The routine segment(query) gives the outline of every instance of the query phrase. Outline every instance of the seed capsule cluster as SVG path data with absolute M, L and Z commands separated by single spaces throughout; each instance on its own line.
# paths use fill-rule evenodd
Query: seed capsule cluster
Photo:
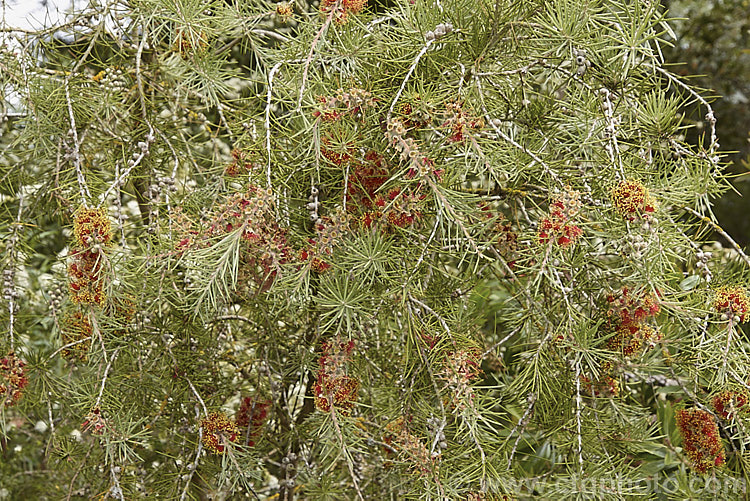
M 452 23 L 448 22 L 449 23 L 441 23 L 437 25 L 433 32 L 432 30 L 425 33 L 425 39 L 428 41 L 437 40 L 452 32 L 453 31 L 453 27 Z

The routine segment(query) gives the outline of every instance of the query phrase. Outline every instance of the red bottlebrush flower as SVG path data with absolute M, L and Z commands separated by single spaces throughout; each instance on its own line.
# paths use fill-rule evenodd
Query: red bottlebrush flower
M 208 48 L 208 39 L 205 32 L 195 33 L 189 33 L 181 28 L 177 30 L 177 37 L 173 44 L 173 48 L 183 59 L 187 59 L 193 55 L 202 53 Z
M 647 218 L 656 211 L 656 204 L 653 198 L 649 194 L 648 190 L 640 181 L 632 180 L 627 180 L 619 183 L 618 186 L 612 189 L 612 196 L 613 204 L 618 211 L 628 220 L 634 220 L 639 217 L 643 218 Z
M 329 373 L 333 373 L 337 370 L 341 368 L 350 360 L 355 344 L 353 340 L 350 340 L 346 342 L 334 341 L 336 342 L 324 341 L 322 345 L 322 351 L 323 353 L 319 360 L 320 368 L 325 368 Z
M 103 264 L 105 257 L 99 248 L 90 250 L 73 250 L 71 253 L 71 262 L 68 268 L 69 278 L 70 278 L 69 289 L 71 299 L 74 303 L 95 305 L 100 306 L 104 304 L 106 297 L 104 290 L 104 277 L 102 273 Z
M 683 449 L 692 463 L 695 470 L 700 473 L 704 473 L 713 468 L 723 465 L 725 461 L 725 451 L 719 433 L 719 428 L 713 417 L 709 412 L 695 408 L 679 410 L 675 413 L 677 425 L 683 440 Z
M 385 161 L 382 156 L 371 150 L 365 157 L 367 163 L 357 165 L 349 176 L 347 183 L 348 192 L 347 193 L 348 210 L 352 211 L 361 206 L 369 209 L 372 205 L 373 201 L 376 197 L 376 192 L 388 179 L 388 171 L 386 167 Z
M 750 310 L 750 302 L 744 288 L 740 287 L 720 287 L 715 293 L 713 304 L 714 309 L 718 312 L 726 315 L 730 318 L 738 317 L 738 322 L 745 322 L 747 319 L 747 315 Z
M 322 273 L 330 269 L 330 264 L 329 264 L 317 257 L 318 247 L 315 240 L 309 238 L 309 243 L 313 246 L 300 250 L 299 257 L 300 261 L 306 262 L 310 261 L 310 269 L 318 273 Z
M 329 15 L 333 9 L 334 22 L 338 24 L 345 24 L 348 20 L 349 14 L 358 14 L 367 5 L 367 0 L 322 0 L 320 8 L 322 14 Z
M 445 382 L 445 386 L 450 390 L 451 394 L 450 404 L 454 407 L 462 410 L 472 404 L 474 395 L 472 382 L 482 374 L 480 367 L 481 359 L 481 351 L 477 348 L 470 348 L 456 351 L 448 354 L 440 371 L 436 373 L 437 377 Z
M 450 134 L 447 141 L 452 143 L 459 142 L 464 142 L 467 136 L 476 131 L 484 127 L 484 121 L 480 118 L 473 117 L 463 109 L 463 104 L 456 102 L 454 103 L 449 103 L 446 107 L 448 117 L 441 126 L 450 128 Z
M 623 287 L 620 293 L 608 295 L 607 300 L 609 307 L 606 313 L 608 319 L 607 326 L 610 332 L 614 331 L 614 335 L 608 342 L 608 349 L 619 352 L 626 358 L 639 356 L 652 347 L 661 340 L 661 336 L 655 329 L 644 323 L 648 318 L 657 315 L 660 310 L 660 306 L 657 295 L 645 292 L 639 292 L 635 293 L 627 287 Z
M 359 380 L 347 376 L 333 377 L 326 377 L 319 374 L 318 381 L 315 386 L 315 404 L 317 409 L 323 412 L 330 412 L 332 404 L 342 415 L 349 416 L 353 409 L 358 396 Z
M 566 248 L 572 246 L 583 234 L 583 230 L 572 221 L 577 215 L 581 207 L 580 198 L 580 193 L 571 189 L 566 186 L 566 191 L 557 197 L 550 205 L 550 215 L 540 221 L 538 228 L 537 235 L 540 244 L 544 245 L 552 241 L 561 247 Z
M 242 174 L 246 174 L 252 170 L 255 166 L 255 163 L 250 159 L 251 157 L 242 150 L 236 148 L 231 151 L 231 153 L 233 160 L 225 169 L 224 174 L 231 177 L 235 177 Z
M 270 401 L 251 397 L 244 397 L 236 418 L 236 423 L 240 433 L 246 435 L 247 439 L 247 445 L 251 447 L 255 445 L 257 438 L 260 434 L 267 418 L 270 405 Z
M 395 110 L 404 126 L 407 130 L 412 130 L 425 128 L 432 120 L 432 116 L 434 112 L 430 104 L 422 100 L 420 94 L 414 94 L 406 97 L 409 101 L 403 102 L 398 105 Z
M 75 212 L 73 230 L 75 243 L 70 253 L 71 261 L 68 270 L 70 278 L 69 287 L 71 299 L 74 303 L 102 306 L 105 301 L 103 268 L 106 257 L 103 252 L 105 247 L 110 246 L 113 242 L 113 235 L 110 221 L 105 208 L 80 208 Z
M 605 375 L 597 381 L 592 382 L 592 381 L 589 377 L 581 375 L 580 378 L 583 392 L 593 396 L 594 397 L 615 397 L 620 394 L 619 384 L 616 379 L 609 375 Z
M 494 225 L 491 231 L 497 236 L 495 240 L 495 248 L 502 257 L 506 260 L 511 268 L 518 246 L 518 234 L 514 231 L 510 222 L 505 220 L 505 216 L 500 213 L 498 220 Z
M 283 23 L 286 23 L 289 18 L 293 15 L 294 11 L 294 4 L 293 0 L 288 2 L 280 2 L 276 4 L 276 10 L 275 8 L 276 15 L 280 18 Z
M 620 325 L 615 334 L 609 341 L 608 348 L 613 351 L 617 351 L 622 353 L 624 357 L 628 358 L 642 354 L 648 348 L 657 342 L 660 338 L 659 333 L 649 326 L 644 324 L 636 323 L 626 323 Z
M 594 381 L 590 378 L 584 375 L 580 376 L 581 385 L 584 392 L 595 397 L 607 397 L 609 398 L 618 396 L 620 391 L 619 382 L 613 376 L 613 368 L 610 362 L 601 363 L 599 379 Z
M 557 244 L 562 247 L 567 247 L 575 243 L 578 239 L 583 234 L 583 230 L 579 227 L 575 225 L 564 225 L 561 231 L 562 234 L 557 238 Z
M 323 273 L 330 269 L 331 265 L 324 261 L 323 261 L 318 258 L 313 258 L 311 265 L 312 270 L 318 273 Z
M 734 418 L 736 412 L 747 412 L 750 408 L 747 403 L 750 403 L 750 396 L 747 392 L 725 391 L 715 395 L 712 399 L 712 405 L 716 413 L 726 420 Z
M 63 346 L 75 343 L 66 348 L 62 349 L 61 353 L 64 358 L 75 356 L 81 361 L 86 361 L 91 342 L 91 338 L 93 335 L 93 328 L 88 316 L 80 312 L 74 312 L 63 317 L 61 324 L 61 338 Z
M 229 442 L 235 442 L 240 434 L 236 424 L 227 418 L 225 414 L 221 412 L 214 412 L 200 422 L 203 429 L 203 434 L 202 438 L 203 444 L 206 448 L 218 454 L 224 453 Z
M 230 196 L 210 214 L 204 233 L 194 237 L 191 230 L 187 236 L 188 241 L 179 243 L 181 248 L 183 243 L 192 248 L 202 248 L 211 245 L 212 240 L 224 237 L 228 232 L 241 230 L 242 245 L 240 251 L 240 267 L 238 271 L 238 287 L 235 292 L 239 294 L 249 293 L 252 285 L 258 288 L 253 293 L 265 292 L 272 286 L 283 265 L 292 260 L 296 254 L 287 241 L 287 229 L 280 227 L 276 217 L 276 201 L 273 191 L 269 188 L 260 188 L 252 185 L 243 193 L 236 193 Z
M 332 148 L 330 139 L 326 137 L 321 140 L 320 153 L 325 158 L 331 163 L 337 166 L 341 166 L 353 160 L 353 147 L 348 147 L 342 150 L 337 150 Z
M 85 418 L 84 422 L 81 425 L 83 432 L 91 430 L 92 434 L 101 435 L 104 431 L 107 426 L 107 422 L 106 421 L 101 414 L 99 407 L 94 407 Z
M 322 347 L 323 353 L 319 360 L 320 367 L 314 389 L 316 409 L 330 413 L 331 405 L 344 415 L 350 415 L 356 401 L 359 387 L 359 381 L 346 375 L 346 365 L 350 358 L 354 347 L 354 341 L 342 342 L 337 341 L 333 342 L 324 342 Z
M 95 245 L 107 246 L 112 244 L 113 233 L 106 208 L 94 208 L 90 209 L 82 207 L 76 211 L 74 216 L 73 229 L 74 237 L 78 246 L 85 249 Z
M 26 365 L 24 361 L 16 356 L 14 352 L 10 352 L 0 360 L 0 407 L 15 405 L 22 397 L 24 388 L 28 385 L 28 381 L 24 367 Z
M 641 322 L 658 314 L 660 310 L 660 304 L 658 298 L 658 290 L 656 295 L 651 293 L 643 292 L 633 294 L 627 287 L 623 287 L 619 295 L 611 294 L 606 298 L 609 305 L 607 315 L 610 319 L 624 324 Z
M 407 421 L 404 417 L 400 417 L 386 425 L 382 443 L 392 446 L 385 451 L 390 454 L 391 449 L 395 449 L 398 453 L 400 459 L 410 465 L 411 469 L 422 474 L 427 474 L 432 470 L 439 456 L 432 456 L 428 447 L 420 438 L 410 433 L 408 428 Z

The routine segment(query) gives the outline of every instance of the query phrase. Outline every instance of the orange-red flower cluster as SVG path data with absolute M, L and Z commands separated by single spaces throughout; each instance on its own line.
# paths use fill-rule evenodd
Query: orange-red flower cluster
M 566 187 L 565 192 L 559 196 L 550 204 L 550 216 L 541 220 L 538 231 L 538 239 L 541 244 L 546 244 L 549 242 L 553 242 L 563 248 L 571 246 L 582 236 L 583 230 L 573 222 L 576 218 L 581 207 L 580 196 L 579 192 Z
M 64 316 L 61 323 L 61 338 L 63 346 L 65 346 L 75 342 L 77 344 L 62 349 L 61 355 L 66 358 L 75 355 L 79 360 L 84 361 L 86 360 L 91 343 L 91 337 L 93 334 L 93 328 L 88 316 L 80 312 L 74 312 Z
M 508 261 L 508 264 L 512 269 L 516 261 L 513 258 L 518 248 L 518 234 L 513 230 L 511 222 L 506 220 L 501 213 L 501 216 L 494 226 L 494 231 L 497 235 L 495 246 L 498 252 Z
M 365 162 L 355 166 L 348 178 L 346 198 L 350 211 L 357 208 L 372 209 L 376 197 L 376 193 L 388 179 L 389 173 L 387 164 L 383 156 L 376 152 L 371 150 L 365 156 Z
M 379 227 L 381 230 L 386 231 L 391 227 L 406 228 L 421 220 L 423 216 L 421 209 L 421 202 L 425 199 L 425 195 L 407 191 L 400 188 L 392 188 L 385 196 L 381 195 L 377 195 L 373 202 L 373 210 L 366 212 L 361 219 L 361 224 L 363 228 Z
M 227 418 L 226 414 L 219 412 L 214 412 L 200 422 L 203 429 L 202 441 L 204 446 L 208 449 L 218 454 L 224 453 L 229 442 L 235 442 L 240 434 L 236 424 Z
M 0 407 L 5 406 L 11 406 L 17 403 L 21 399 L 24 389 L 28 383 L 25 372 L 25 362 L 19 358 L 11 351 L 4 357 L 0 359 Z
M 422 100 L 420 95 L 416 94 L 408 101 L 400 103 L 395 110 L 404 126 L 409 131 L 421 129 L 427 126 L 432 120 L 432 110 L 428 102 Z
M 618 381 L 613 376 L 613 365 L 609 362 L 605 362 L 601 364 L 599 378 L 596 380 L 581 374 L 580 378 L 584 392 L 595 397 L 615 397 L 619 395 L 620 389 Z
M 71 252 L 72 261 L 67 269 L 71 280 L 68 285 L 71 299 L 74 303 L 96 305 L 100 306 L 104 304 L 106 297 L 104 290 L 104 276 L 103 271 L 104 255 L 100 252 L 94 252 L 90 250 L 75 250 Z
M 442 368 L 436 375 L 437 377 L 445 382 L 445 386 L 451 390 L 451 404 L 454 408 L 463 409 L 472 404 L 474 395 L 472 383 L 483 373 L 480 368 L 481 360 L 481 352 L 478 348 L 461 349 L 447 355 Z
M 381 189 L 383 185 L 388 179 L 389 172 L 384 157 L 376 152 L 370 150 L 365 157 L 365 162 L 356 166 L 347 181 L 347 211 L 354 213 L 361 213 L 358 219 L 360 227 L 367 229 L 376 227 L 385 233 L 394 228 L 406 228 L 418 223 L 423 219 L 423 206 L 426 195 L 420 192 L 419 188 L 408 190 L 404 188 L 394 187 L 387 191 Z
M 627 180 L 619 183 L 618 186 L 612 189 L 612 198 L 615 208 L 627 219 L 632 221 L 638 218 L 648 219 L 656 210 L 656 205 L 655 201 L 646 188 L 640 181 L 632 180 Z
M 86 249 L 95 245 L 106 246 L 111 245 L 113 235 L 111 225 L 106 208 L 94 208 L 90 209 L 81 207 L 77 210 L 74 217 L 73 231 L 77 246 L 82 249 Z
M 88 415 L 86 416 L 84 422 L 80 425 L 84 432 L 91 429 L 92 433 L 97 435 L 101 435 L 104 431 L 107 426 L 107 422 L 106 421 L 101 414 L 99 407 L 94 407 Z
M 609 340 L 608 349 L 622 353 L 624 357 L 629 358 L 640 354 L 660 340 L 660 334 L 654 329 L 648 325 L 639 323 L 624 323 L 619 326 L 614 336 Z
M 241 174 L 247 174 L 257 165 L 253 159 L 253 156 L 239 149 L 235 148 L 231 152 L 233 159 L 231 163 L 225 168 L 225 175 L 232 177 L 235 177 Z
M 374 107 L 377 103 L 377 99 L 373 97 L 371 93 L 362 89 L 352 87 L 347 92 L 342 89 L 338 89 L 336 95 L 332 96 L 318 96 L 317 100 L 320 104 L 319 109 L 313 112 L 313 116 L 327 122 L 333 122 L 345 116 L 357 116 L 363 113 L 366 109 Z
M 713 468 L 723 465 L 725 461 L 725 451 L 719 433 L 719 428 L 713 417 L 709 412 L 695 408 L 678 410 L 675 414 L 677 425 L 683 440 L 683 449 L 692 463 L 695 470 L 700 473 L 704 473 Z
M 317 246 L 317 241 L 313 239 L 307 239 L 310 246 L 301 250 L 299 254 L 299 259 L 304 262 L 309 261 L 311 270 L 317 273 L 323 273 L 329 270 L 331 266 L 329 263 L 318 257 L 315 249 Z
M 321 139 L 320 150 L 321 155 L 329 162 L 337 166 L 340 166 L 348 164 L 354 160 L 354 155 L 356 151 L 354 144 L 350 142 L 342 144 L 335 144 L 330 136 L 326 136 Z
M 334 23 L 341 24 L 347 23 L 349 14 L 357 14 L 363 10 L 367 3 L 367 0 L 322 0 L 320 9 L 322 14 L 329 15 L 332 11 Z
M 718 312 L 726 315 L 730 318 L 738 317 L 740 322 L 745 322 L 750 308 L 750 302 L 744 288 L 740 287 L 720 287 L 715 293 L 713 304 L 714 309 Z
M 276 14 L 282 22 L 286 23 L 289 18 L 293 15 L 294 11 L 294 1 L 289 1 L 287 2 L 277 2 L 275 10 Z
M 608 294 L 607 299 L 609 306 L 607 314 L 610 321 L 619 322 L 625 324 L 639 323 L 657 315 L 660 310 L 660 304 L 657 295 L 648 292 L 634 293 L 627 287 L 623 287 L 620 293 L 616 294 Z
M 75 303 L 96 305 L 100 306 L 104 304 L 106 297 L 104 290 L 105 278 L 103 271 L 106 258 L 103 250 L 114 242 L 111 225 L 105 208 L 94 209 L 80 208 L 75 212 L 73 229 L 75 244 L 71 252 L 71 262 L 68 269 L 70 279 L 69 288 L 71 299 Z
M 236 424 L 241 434 L 246 434 L 248 446 L 253 447 L 257 439 L 261 432 L 268 415 L 270 405 L 270 401 L 251 397 L 245 397 L 242 402 L 236 418 Z
M 441 126 L 450 128 L 450 134 L 447 140 L 449 142 L 463 142 L 467 136 L 483 128 L 485 124 L 483 119 L 471 116 L 471 114 L 464 110 L 462 104 L 458 102 L 446 104 L 447 118 Z
M 177 36 L 173 45 L 173 49 L 184 59 L 186 59 L 193 55 L 205 52 L 208 47 L 208 39 L 206 33 L 202 32 L 192 35 L 184 30 L 179 28 L 177 31 Z
M 383 443 L 395 449 L 398 453 L 400 459 L 410 464 L 411 469 L 422 474 L 428 473 L 432 470 L 435 460 L 439 456 L 432 457 L 428 448 L 420 438 L 410 433 L 406 420 L 402 417 L 400 417 L 386 425 L 383 439 Z
M 350 415 L 354 407 L 357 397 L 359 386 L 359 380 L 346 375 L 346 364 L 350 360 L 354 345 L 353 341 L 343 343 L 337 342 L 324 342 L 323 347 L 323 354 L 319 360 L 320 367 L 316 383 L 314 388 L 316 408 L 323 412 L 331 412 L 331 405 L 344 415 Z
M 735 415 L 735 413 L 750 411 L 750 395 L 746 392 L 739 392 L 730 390 L 719 393 L 712 398 L 712 405 L 716 413 L 724 419 L 727 420 L 732 419 Z
M 210 213 L 205 229 L 199 231 L 193 221 L 179 213 L 177 218 L 179 234 L 176 249 L 181 250 L 204 247 L 236 230 L 242 229 L 241 238 L 243 242 L 240 255 L 240 268 L 238 272 L 238 283 L 243 284 L 256 283 L 260 291 L 266 291 L 273 283 L 282 265 L 291 261 L 295 253 L 288 243 L 286 230 L 279 226 L 276 218 L 274 193 L 270 190 L 251 185 L 244 193 L 235 193 Z
M 623 287 L 619 294 L 608 294 L 607 301 L 609 307 L 607 311 L 607 327 L 616 334 L 609 340 L 608 346 L 609 350 L 621 352 L 626 357 L 638 356 L 661 339 L 657 331 L 644 322 L 648 319 L 657 315 L 660 310 L 659 298 L 654 294 L 645 292 L 633 293 L 628 287 Z

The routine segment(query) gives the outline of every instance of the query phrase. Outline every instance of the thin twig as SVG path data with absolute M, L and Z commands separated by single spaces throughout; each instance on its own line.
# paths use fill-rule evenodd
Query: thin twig
M 737 252 L 747 266 L 750 266 L 750 259 L 735 240 L 719 225 L 708 217 L 701 214 L 690 207 L 684 206 L 683 209 L 687 211 L 704 222 L 708 224 L 716 231 L 728 241 Z
M 276 73 L 284 62 L 281 61 L 274 65 L 269 73 L 268 82 L 267 97 L 265 111 L 266 147 L 267 155 L 267 182 L 268 188 L 272 188 L 271 173 L 271 160 L 272 162 L 270 135 L 271 135 L 270 120 L 270 114 L 273 84 L 273 80 Z
M 95 403 L 93 407 L 99 407 L 109 372 L 113 363 L 117 357 L 120 348 L 117 348 L 111 356 L 108 362 L 106 367 L 102 378 L 100 390 Z
M 315 49 L 320 39 L 332 22 L 335 12 L 339 9 L 342 3 L 342 0 L 338 0 L 335 4 L 330 7 L 330 11 L 326 19 L 324 24 L 315 36 L 312 41 L 309 54 L 305 61 L 297 106 L 296 111 L 301 112 L 301 104 L 304 96 L 304 92 L 308 76 L 309 67 L 313 57 Z
M 581 424 L 581 405 L 582 401 L 581 394 L 581 369 L 580 362 L 576 361 L 575 365 L 576 373 L 576 417 L 577 447 L 577 451 L 579 463 L 579 475 L 583 475 L 583 462 Z
M 74 143 L 73 149 L 71 155 L 74 166 L 76 172 L 82 206 L 87 207 L 87 202 L 91 197 L 83 172 L 81 163 L 80 150 L 81 142 L 79 138 L 70 95 L 69 84 L 69 77 L 64 80 L 64 88 L 69 118 L 71 126 L 69 132 L 72 136 Z
M 386 123 L 390 122 L 391 117 L 394 109 L 397 102 L 404 90 L 407 84 L 419 61 L 424 55 L 435 40 L 436 39 L 431 39 L 426 41 L 425 45 L 423 47 L 408 70 L 406 76 L 402 82 L 400 87 L 390 106 L 387 114 Z
M 716 119 L 712 108 L 708 102 L 698 93 L 688 85 L 683 82 L 668 71 L 658 66 L 650 65 L 652 68 L 666 76 L 670 80 L 679 86 L 686 90 L 708 110 L 704 118 L 709 122 L 710 137 L 709 152 L 708 160 L 713 164 L 718 165 L 718 159 L 715 155 L 718 142 L 716 132 Z
M 512 448 L 511 453 L 508 459 L 508 468 L 510 468 L 519 443 L 521 439 L 531 413 L 537 398 L 535 393 L 530 393 L 527 398 L 528 406 L 521 418 L 516 425 L 511 431 L 508 437 L 509 439 L 518 428 L 519 434 Z
M 14 329 L 16 304 L 15 300 L 16 296 L 15 284 L 16 248 L 16 243 L 18 239 L 18 231 L 21 225 L 21 217 L 24 203 L 22 190 L 19 190 L 18 201 L 19 205 L 15 224 L 11 233 L 9 248 L 7 250 L 9 261 L 9 266 L 4 273 L 8 274 L 3 278 L 8 281 L 10 285 L 8 288 L 3 290 L 8 299 L 9 319 L 9 331 L 10 351 L 14 352 Z

